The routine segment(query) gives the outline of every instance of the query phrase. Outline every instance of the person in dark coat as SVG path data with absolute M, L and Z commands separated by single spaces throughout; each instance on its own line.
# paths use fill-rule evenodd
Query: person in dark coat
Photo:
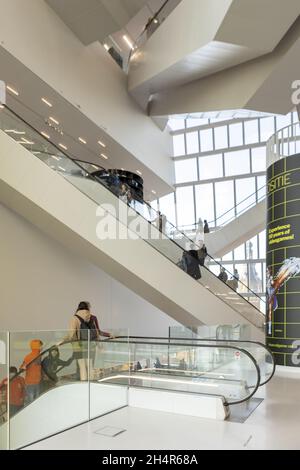
M 200 266 L 204 266 L 206 257 L 207 257 L 208 253 L 207 254 L 207 249 L 204 243 L 201 248 L 198 250 L 198 254 Z
M 186 254 L 186 258 L 187 268 L 186 272 L 195 279 L 197 280 L 201 278 L 201 273 L 199 265 L 200 265 L 198 254 L 198 250 L 189 250 Z
M 210 233 L 209 225 L 208 224 L 207 220 L 204 220 L 204 233 Z
M 218 277 L 222 282 L 227 283 L 228 277 L 227 273 L 226 272 L 224 267 L 221 267 L 220 273 L 219 273 Z
M 50 349 L 48 356 L 42 361 L 42 370 L 44 374 L 44 378 L 47 382 L 50 381 L 50 385 L 52 381 L 52 385 L 58 382 L 57 371 L 59 367 L 64 367 L 68 366 L 72 363 L 73 359 L 73 354 L 68 361 L 61 360 L 59 350 L 56 346 Z M 50 387 L 45 387 L 48 388 Z

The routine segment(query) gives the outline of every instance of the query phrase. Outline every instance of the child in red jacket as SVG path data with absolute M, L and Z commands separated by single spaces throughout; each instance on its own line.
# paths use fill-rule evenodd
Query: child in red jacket
M 9 403 L 10 417 L 17 413 L 24 406 L 25 394 L 25 383 L 24 379 L 20 375 L 16 376 L 17 372 L 17 368 L 12 366 L 9 370 Z M 7 395 L 7 390 L 8 380 L 6 377 L 0 384 L 0 388 L 2 392 L 2 395 L 4 398 L 5 403 L 7 403 L 8 396 Z

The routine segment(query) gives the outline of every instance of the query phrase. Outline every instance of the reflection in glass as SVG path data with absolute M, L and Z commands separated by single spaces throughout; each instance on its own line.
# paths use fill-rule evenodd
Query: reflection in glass
M 255 292 L 263 292 L 262 287 L 262 274 L 261 263 L 249 263 L 249 288 Z

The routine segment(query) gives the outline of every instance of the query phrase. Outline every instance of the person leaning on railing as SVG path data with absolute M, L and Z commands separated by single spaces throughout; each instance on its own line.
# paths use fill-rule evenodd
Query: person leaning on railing
M 71 320 L 70 324 L 69 333 L 58 346 L 63 344 L 65 342 L 71 342 L 73 349 L 73 358 L 77 360 L 79 370 L 80 380 L 85 382 L 88 378 L 88 371 L 93 369 L 96 353 L 96 348 L 101 336 L 108 337 L 113 337 L 110 333 L 100 330 L 99 324 L 97 318 L 90 311 L 91 307 L 90 303 L 86 301 L 83 301 L 79 303 L 76 311 Z

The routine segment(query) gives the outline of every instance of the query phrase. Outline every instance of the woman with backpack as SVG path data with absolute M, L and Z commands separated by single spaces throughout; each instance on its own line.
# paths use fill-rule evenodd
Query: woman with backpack
M 93 368 L 96 352 L 97 343 L 101 336 L 111 337 L 111 333 L 102 332 L 99 327 L 97 319 L 90 311 L 90 302 L 81 301 L 79 304 L 75 314 L 72 318 L 70 324 L 69 334 L 63 341 L 72 341 L 73 352 L 74 352 L 73 356 L 77 361 L 81 381 L 86 381 L 88 378 L 88 371 Z

